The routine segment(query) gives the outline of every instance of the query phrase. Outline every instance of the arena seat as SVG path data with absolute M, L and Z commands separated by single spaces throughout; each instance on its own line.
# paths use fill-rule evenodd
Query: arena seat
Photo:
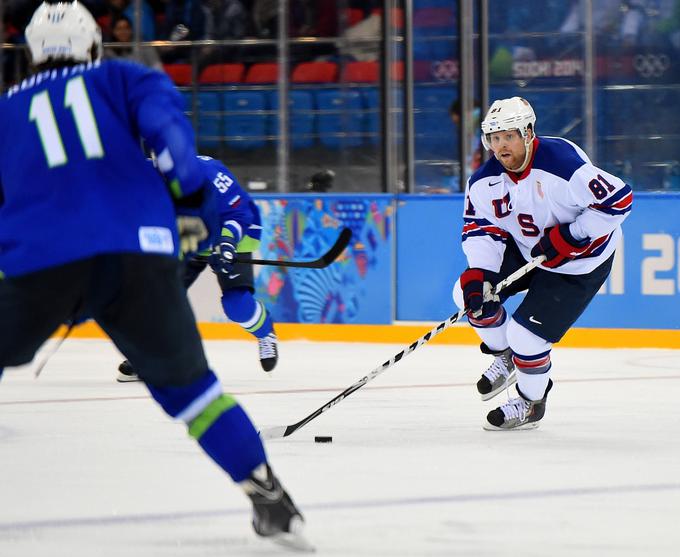
M 244 64 L 238 63 L 232 63 L 228 64 L 216 64 L 205 67 L 201 72 L 199 79 L 199 84 L 212 84 L 235 83 L 240 83 L 242 80 L 245 72 L 245 68 Z
M 381 110 L 382 106 L 381 91 L 376 88 L 371 87 L 369 88 L 363 88 L 361 92 L 365 108 L 364 127 L 367 137 L 366 141 L 371 144 L 375 145 L 381 140 Z M 394 131 L 396 143 L 401 143 L 403 136 L 403 119 L 398 114 L 393 122 L 396 127 Z M 397 107 L 403 107 L 403 91 L 399 89 L 393 92 L 396 96 L 396 103 Z
M 276 83 L 278 79 L 278 63 L 255 63 L 249 67 L 245 77 L 245 83 L 254 84 L 265 84 Z
M 196 111 L 198 115 L 197 126 L 197 142 L 199 147 L 215 147 L 219 144 L 223 135 L 221 109 L 222 111 L 220 94 L 216 92 L 199 92 L 196 97 L 197 102 Z M 185 93 L 188 111 L 193 110 L 191 93 Z
M 319 111 L 317 122 L 321 145 L 335 149 L 346 147 L 355 147 L 363 144 L 364 120 L 365 111 L 361 93 L 357 91 L 351 91 L 334 89 L 315 90 L 316 105 Z
M 349 83 L 377 83 L 380 79 L 380 64 L 375 61 L 355 62 L 348 62 L 343 68 L 341 81 Z M 404 77 L 404 66 L 403 61 L 394 61 L 392 67 L 391 79 L 402 81 Z
M 175 84 L 175 85 L 182 86 L 190 85 L 192 81 L 192 68 L 190 64 L 177 63 L 175 64 L 164 64 L 163 68 L 165 72 Z
M 341 80 L 342 82 L 359 83 L 373 83 L 379 80 L 380 67 L 378 62 L 372 61 L 355 61 L 344 64 Z
M 354 8 L 345 8 L 344 12 L 347 28 L 355 25 L 364 19 L 364 12 L 362 9 Z
M 454 128 L 447 111 L 456 95 L 456 90 L 450 85 L 438 87 L 418 86 L 414 87 L 414 117 L 416 157 L 420 159 L 447 158 L 454 158 L 456 154 L 454 150 Z
M 296 149 L 310 147 L 316 142 L 314 136 L 315 130 L 316 116 L 314 112 L 313 95 L 311 91 L 299 90 L 294 91 L 289 91 L 289 124 L 290 144 L 292 148 Z M 268 94 L 270 108 L 275 112 L 279 110 L 279 99 L 276 91 L 270 91 Z M 279 135 L 279 123 L 277 115 L 274 114 L 269 117 L 271 135 Z
M 221 94 L 225 113 L 224 120 L 224 134 L 227 145 L 232 148 L 244 150 L 262 147 L 266 144 L 267 121 L 265 93 L 260 91 L 228 91 Z
M 338 74 L 338 65 L 333 62 L 304 62 L 297 65 L 293 70 L 291 80 L 294 83 L 332 83 L 336 82 Z

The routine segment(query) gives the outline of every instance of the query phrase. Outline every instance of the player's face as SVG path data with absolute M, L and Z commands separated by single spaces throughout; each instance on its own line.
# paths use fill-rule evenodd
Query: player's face
M 497 158 L 506 169 L 510 170 L 519 168 L 524 163 L 526 154 L 526 146 L 523 138 L 518 130 L 508 130 L 490 134 L 489 141 L 492 150 Z

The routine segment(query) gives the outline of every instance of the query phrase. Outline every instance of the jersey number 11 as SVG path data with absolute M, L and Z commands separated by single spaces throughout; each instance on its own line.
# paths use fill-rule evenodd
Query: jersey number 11
M 85 154 L 88 159 L 99 158 L 103 157 L 104 153 L 92 107 L 82 75 L 69 80 L 65 85 L 64 105 L 71 109 Z M 43 91 L 34 95 L 31 101 L 29 116 L 29 120 L 35 122 L 38 130 L 49 168 L 66 164 L 68 160 L 49 95 L 49 91 Z

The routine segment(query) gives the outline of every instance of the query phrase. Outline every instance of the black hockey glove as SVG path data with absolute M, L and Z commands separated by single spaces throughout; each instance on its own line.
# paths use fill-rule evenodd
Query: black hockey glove
M 498 274 L 494 272 L 478 268 L 470 268 L 461 274 L 460 281 L 463 292 L 464 302 L 468 316 L 474 319 L 482 319 L 491 317 L 497 313 L 500 307 L 500 298 L 496 295 L 491 296 L 492 288 L 498 283 Z M 490 298 L 485 302 L 485 297 Z
M 586 251 L 590 243 L 590 239 L 576 240 L 572 235 L 569 228 L 569 224 L 561 224 L 561 225 L 549 228 L 545 230 L 544 235 L 533 248 L 530 255 L 535 258 L 541 255 L 546 255 L 546 261 L 541 264 L 545 267 L 555 268 L 565 264 Z

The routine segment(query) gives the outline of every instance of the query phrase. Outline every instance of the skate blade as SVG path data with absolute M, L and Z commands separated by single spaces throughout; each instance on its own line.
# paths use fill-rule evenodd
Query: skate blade
M 487 422 L 487 423 L 483 424 L 483 429 L 487 431 L 510 431 L 529 430 L 538 428 L 540 424 L 539 422 L 533 422 L 510 428 L 497 427 Z
M 128 382 L 140 382 L 141 380 L 138 375 L 131 376 L 120 373 L 117 377 L 117 382 L 125 383 Z
M 316 548 L 308 541 L 304 535 L 304 524 L 297 516 L 291 520 L 290 528 L 292 532 L 281 532 L 273 535 L 267 538 L 276 544 L 290 550 L 298 552 L 312 553 L 316 551 Z
M 516 377 L 514 371 L 509 377 L 505 384 L 495 390 L 485 394 L 480 394 L 481 401 L 486 401 L 491 399 L 507 389 L 513 386 L 517 382 Z

